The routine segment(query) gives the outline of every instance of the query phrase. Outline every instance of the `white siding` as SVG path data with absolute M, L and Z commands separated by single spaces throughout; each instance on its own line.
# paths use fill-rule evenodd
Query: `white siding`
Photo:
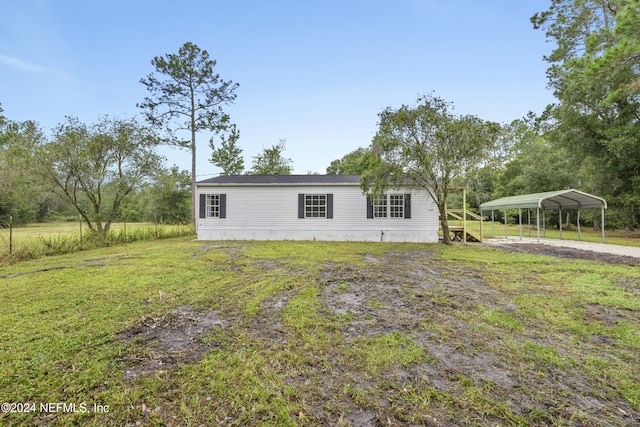
M 367 208 L 366 199 L 359 186 L 355 185 L 253 185 L 226 185 L 204 186 L 197 187 L 197 200 L 199 204 L 200 194 L 226 194 L 226 218 L 197 218 L 198 240 L 318 240 L 341 241 L 387 241 L 436 242 L 438 238 L 438 210 L 426 193 L 413 192 L 411 196 L 411 218 L 367 218 Z M 333 219 L 325 218 L 298 218 L 298 197 L 299 193 L 308 194 L 333 194 Z

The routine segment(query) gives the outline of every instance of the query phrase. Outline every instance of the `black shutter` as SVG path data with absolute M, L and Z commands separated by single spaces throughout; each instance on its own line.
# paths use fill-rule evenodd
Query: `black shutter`
M 331 219 L 333 218 L 333 194 L 327 194 L 326 197 L 326 218 Z
M 411 194 L 407 193 L 408 194 L 404 194 L 404 218 L 409 219 L 411 218 Z
M 206 194 L 200 194 L 199 199 L 199 218 L 206 218 Z
M 367 218 L 371 219 L 374 215 L 373 214 L 373 204 L 371 199 L 370 196 L 368 196 L 366 197 L 367 207 Z
M 219 204 L 220 202 L 219 209 L 219 218 L 226 218 L 226 194 L 220 194 L 219 197 Z
M 305 195 L 303 194 L 298 194 L 298 218 L 305 218 Z

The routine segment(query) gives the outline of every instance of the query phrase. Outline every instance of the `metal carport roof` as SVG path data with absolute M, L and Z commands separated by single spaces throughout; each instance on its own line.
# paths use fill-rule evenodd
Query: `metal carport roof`
M 493 210 L 519 209 L 536 209 L 538 242 L 540 238 L 540 210 L 558 210 L 561 217 L 563 210 L 578 210 L 577 223 L 579 239 L 581 240 L 580 221 L 580 213 L 581 209 L 592 208 L 601 208 L 601 228 L 602 240 L 603 244 L 605 240 L 604 229 L 604 210 L 607 206 L 606 201 L 599 197 L 595 196 L 573 189 L 564 190 L 515 196 L 502 198 L 480 204 L 480 211 L 492 210 L 492 225 L 493 223 Z M 522 219 L 519 213 L 520 235 L 522 238 Z M 559 222 L 560 236 L 562 240 L 562 218 Z M 507 234 L 507 225 L 505 220 L 505 239 Z
M 604 199 L 573 189 L 564 190 L 523 195 L 506 197 L 483 203 L 480 206 L 480 211 L 518 208 L 562 210 L 573 209 L 580 209 L 600 207 L 608 207 Z

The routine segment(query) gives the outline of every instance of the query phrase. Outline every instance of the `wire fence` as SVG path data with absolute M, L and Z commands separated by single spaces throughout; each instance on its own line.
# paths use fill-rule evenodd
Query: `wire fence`
M 64 254 L 144 240 L 150 240 L 195 235 L 193 225 L 173 225 L 158 223 L 129 223 L 125 222 L 113 223 L 107 233 L 98 233 L 91 231 L 83 221 L 38 224 L 26 227 L 14 227 L 11 216 L 6 227 L 0 226 L 0 265 L 6 265 L 20 260 L 35 259 L 43 256 Z

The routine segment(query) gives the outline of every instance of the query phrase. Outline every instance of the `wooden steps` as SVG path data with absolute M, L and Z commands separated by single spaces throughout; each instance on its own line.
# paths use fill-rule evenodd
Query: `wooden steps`
M 463 226 L 453 226 L 449 225 L 449 230 L 452 236 L 464 242 L 464 231 L 465 231 Z M 479 233 L 473 231 L 467 228 L 466 233 L 466 241 L 477 242 L 482 242 L 482 238 Z

